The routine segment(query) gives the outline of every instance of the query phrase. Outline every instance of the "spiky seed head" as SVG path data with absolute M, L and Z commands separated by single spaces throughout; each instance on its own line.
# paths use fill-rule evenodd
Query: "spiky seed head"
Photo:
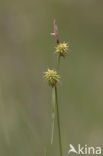
M 60 78 L 60 77 L 55 70 L 52 70 L 48 69 L 47 72 L 44 73 L 44 77 L 47 81 L 49 85 L 49 86 L 54 87 L 55 87 L 58 82 L 59 82 Z
M 68 54 L 69 46 L 66 42 L 65 42 L 58 44 L 56 47 L 56 54 L 57 54 L 64 57 Z

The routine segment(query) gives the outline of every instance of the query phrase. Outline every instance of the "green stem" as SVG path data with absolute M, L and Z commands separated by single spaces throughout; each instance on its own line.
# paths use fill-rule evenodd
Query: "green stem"
M 59 74 L 60 66 L 60 55 L 58 55 L 57 60 L 57 71 Z
M 62 156 L 62 147 L 61 136 L 60 123 L 59 110 L 58 101 L 57 88 L 55 85 L 55 98 L 56 104 L 57 118 L 57 122 L 58 130 L 59 144 L 60 156 Z
M 51 134 L 52 132 L 51 137 L 51 145 L 53 143 L 54 133 L 54 129 L 55 115 L 55 88 L 53 86 L 52 91 L 52 116 L 51 127 L 52 131 Z
M 45 147 L 44 152 L 44 156 L 47 156 L 47 149 Z

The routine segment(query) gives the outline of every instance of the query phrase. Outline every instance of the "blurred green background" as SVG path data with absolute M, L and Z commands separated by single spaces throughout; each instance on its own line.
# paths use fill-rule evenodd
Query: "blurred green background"
M 82 145 L 88 144 L 89 145 L 96 145 L 102 147 L 103 143 L 103 86 L 103 0 L 40 0 L 8 0 L 0 0 L 0 156 L 44 156 L 44 151 L 47 147 L 47 156 L 59 156 L 58 145 L 58 139 L 57 132 L 55 132 L 54 140 L 54 144 L 50 146 L 51 124 L 51 90 L 43 79 L 43 72 L 49 67 L 55 67 L 56 63 L 56 57 L 54 54 L 54 48 L 56 45 L 54 38 L 50 34 L 53 30 L 53 19 L 56 18 L 59 29 L 60 40 L 68 42 L 72 45 L 71 49 L 71 53 L 65 60 L 61 59 L 61 73 L 62 79 L 59 88 L 59 101 L 63 147 L 63 156 L 66 156 L 71 142 L 76 147 L 79 143 Z

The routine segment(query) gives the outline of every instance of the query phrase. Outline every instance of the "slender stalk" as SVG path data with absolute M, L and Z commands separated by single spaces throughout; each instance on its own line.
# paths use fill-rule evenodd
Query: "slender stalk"
M 58 100 L 57 87 L 55 85 L 55 97 L 56 105 L 57 119 L 58 133 L 59 140 L 59 144 L 60 156 L 62 156 L 62 147 L 61 136 L 60 123 L 59 111 Z
M 44 152 L 44 156 L 47 156 L 47 149 L 45 147 Z
M 57 71 L 59 74 L 60 66 L 60 55 L 58 55 L 57 58 Z
M 53 143 L 54 133 L 54 129 L 55 115 L 55 88 L 53 86 L 52 91 L 52 115 L 51 128 L 52 131 L 51 134 L 52 132 L 51 137 L 51 145 Z

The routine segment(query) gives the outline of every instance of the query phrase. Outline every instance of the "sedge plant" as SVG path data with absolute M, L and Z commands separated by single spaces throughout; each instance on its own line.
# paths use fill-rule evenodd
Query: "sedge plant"
M 49 86 L 51 87 L 52 91 L 52 99 L 51 97 L 52 103 L 51 101 L 52 105 L 52 113 L 51 117 L 52 115 L 51 126 L 51 145 L 53 142 L 54 131 L 55 115 L 57 118 L 57 122 L 58 138 L 59 148 L 60 156 L 63 156 L 62 149 L 62 144 L 61 133 L 60 116 L 59 109 L 58 96 L 58 92 L 57 87 L 59 83 L 61 78 L 60 75 L 60 61 L 61 57 L 66 57 L 66 54 L 67 56 L 69 50 L 69 46 L 66 42 L 62 42 L 62 44 L 59 40 L 59 36 L 58 29 L 56 22 L 56 20 L 54 20 L 53 24 L 54 28 L 54 32 L 51 34 L 54 35 L 56 42 L 55 54 L 57 55 L 57 65 L 56 70 L 52 69 L 48 69 L 45 73 L 44 71 L 44 77 L 47 81 Z

